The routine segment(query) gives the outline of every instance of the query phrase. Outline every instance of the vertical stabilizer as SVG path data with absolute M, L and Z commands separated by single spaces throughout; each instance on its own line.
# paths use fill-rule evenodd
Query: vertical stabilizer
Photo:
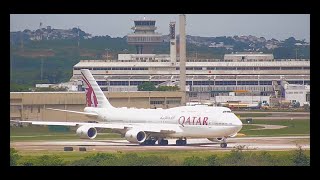
M 113 107 L 109 102 L 102 91 L 97 83 L 91 73 L 88 69 L 81 69 L 82 79 L 84 83 L 85 86 L 86 98 L 87 107 L 109 108 L 113 108 Z

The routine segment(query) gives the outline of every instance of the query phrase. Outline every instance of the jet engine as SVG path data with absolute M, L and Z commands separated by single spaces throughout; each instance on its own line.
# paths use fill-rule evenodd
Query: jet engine
M 79 138 L 88 139 L 93 139 L 97 136 L 97 132 L 96 128 L 89 126 L 82 126 L 78 128 L 76 132 L 77 135 L 81 137 Z
M 213 142 L 222 142 L 224 138 L 206 138 L 209 140 Z
M 145 132 L 143 131 L 138 130 L 134 129 L 132 129 L 130 130 L 125 133 L 125 137 L 127 140 L 128 141 L 132 143 L 141 143 L 145 141 L 147 136 Z

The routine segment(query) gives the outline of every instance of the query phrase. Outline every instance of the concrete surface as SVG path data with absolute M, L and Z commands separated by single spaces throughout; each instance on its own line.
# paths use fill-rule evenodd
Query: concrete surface
M 35 152 L 44 151 L 42 152 L 51 151 L 63 151 L 63 148 L 67 146 L 73 147 L 75 151 L 79 151 L 79 147 L 86 147 L 88 151 L 95 151 L 99 152 L 103 151 L 107 152 L 128 151 L 144 151 L 179 150 L 208 150 L 229 151 L 240 145 L 245 147 L 244 150 L 264 150 L 268 151 L 273 150 L 290 150 L 297 149 L 297 144 L 302 146 L 303 149 L 310 149 L 310 136 L 289 136 L 285 137 L 254 137 L 232 138 L 228 138 L 228 148 L 221 148 L 219 143 L 215 143 L 210 141 L 206 139 L 188 139 L 188 144 L 185 146 L 175 146 L 175 139 L 169 139 L 169 146 L 161 146 L 157 145 L 153 146 L 143 146 L 136 144 L 132 144 L 125 140 L 84 140 L 80 139 L 70 140 L 66 140 L 34 141 L 29 141 L 11 142 L 9 147 L 13 147 L 20 151 L 31 151 Z

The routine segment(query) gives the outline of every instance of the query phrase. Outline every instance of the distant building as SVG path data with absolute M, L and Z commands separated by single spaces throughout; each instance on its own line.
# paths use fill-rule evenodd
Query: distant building
M 274 59 L 274 58 L 273 54 L 269 54 L 255 53 L 237 53 L 235 54 L 225 54 L 224 56 L 224 60 L 239 61 L 273 61 Z
M 36 86 L 35 84 L 36 88 L 48 88 L 53 85 L 55 84 L 36 84 Z
M 212 43 L 208 46 L 211 48 L 226 48 L 228 50 L 233 50 L 233 45 L 225 45 L 223 42 L 215 43 L 216 42 Z
M 153 50 L 153 46 L 156 45 L 160 44 L 162 41 L 162 35 L 159 33 L 154 32 L 157 28 L 155 25 L 156 21 L 154 20 L 148 20 L 145 19 L 141 20 L 134 20 L 134 22 L 135 26 L 131 28 L 135 31 L 132 33 L 127 35 L 127 40 L 128 44 L 134 45 L 136 47 L 137 53 L 138 54 L 151 54 Z
M 285 83 L 283 85 L 285 100 L 289 101 L 294 104 L 295 103 L 299 102 L 301 107 L 303 104 L 311 102 L 310 101 L 310 85 L 297 84 L 293 84 Z

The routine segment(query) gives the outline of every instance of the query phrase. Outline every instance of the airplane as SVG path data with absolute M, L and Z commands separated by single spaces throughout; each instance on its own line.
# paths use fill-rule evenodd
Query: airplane
M 118 133 L 131 143 L 136 143 L 142 145 L 155 145 L 156 141 L 160 145 L 164 146 L 169 144 L 167 138 L 177 138 L 176 145 L 187 145 L 187 138 L 206 138 L 211 141 L 220 143 L 221 148 L 227 148 L 227 138 L 231 137 L 235 137 L 242 127 L 242 122 L 229 108 L 223 107 L 195 106 L 184 106 L 165 109 L 142 109 L 122 107 L 118 108 L 112 106 L 104 94 L 88 69 L 81 69 L 82 79 L 84 83 L 86 98 L 86 106 L 84 112 L 49 108 L 46 109 L 71 113 L 82 114 L 95 120 L 100 123 L 72 122 L 59 122 L 37 121 L 17 121 L 19 122 L 30 123 L 34 125 L 50 125 L 73 126 L 77 127 L 76 133 L 80 138 L 89 139 L 94 139 L 97 135 L 97 129 L 110 129 L 114 132 Z

